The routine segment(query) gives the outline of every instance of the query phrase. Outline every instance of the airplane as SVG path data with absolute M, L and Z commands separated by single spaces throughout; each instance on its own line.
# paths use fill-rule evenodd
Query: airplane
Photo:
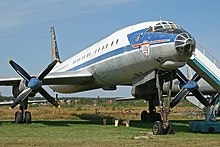
M 28 74 L 22 67 L 12 60 L 8 61 L 12 68 L 22 77 L 0 78 L 0 86 L 12 86 L 12 95 L 16 98 L 11 107 L 12 108 L 20 104 L 20 111 L 16 112 L 15 119 L 17 123 L 27 122 L 31 122 L 30 118 L 31 114 L 28 110 L 28 96 L 35 96 L 38 92 L 56 107 L 60 107 L 54 98 L 47 93 L 42 87 L 42 85 L 48 85 L 54 92 L 63 93 L 72 93 L 79 92 L 101 88 L 104 90 L 116 90 L 118 85 L 132 86 L 131 92 L 135 99 L 144 99 L 149 102 L 149 112 L 145 111 L 141 112 L 141 119 L 149 118 L 154 121 L 153 130 L 153 134 L 169 134 L 173 133 L 172 123 L 168 119 L 170 109 L 177 105 L 181 99 L 191 92 L 192 92 L 205 107 L 210 107 L 210 104 L 204 97 L 198 89 L 197 81 L 201 78 L 198 74 L 195 74 L 192 80 L 188 80 L 178 68 L 183 67 L 194 53 L 196 46 L 196 42 L 193 36 L 179 25 L 173 22 L 160 20 L 161 21 L 151 21 L 140 23 L 126 27 L 117 31 L 68 59 L 62 62 L 60 58 L 57 43 L 54 27 L 51 27 L 51 40 L 52 62 L 42 73 L 37 76 Z M 180 82 L 182 87 L 171 102 L 173 80 L 177 78 Z M 163 84 L 169 82 L 166 98 L 163 93 Z M 159 106 L 159 111 L 156 111 L 156 106 Z

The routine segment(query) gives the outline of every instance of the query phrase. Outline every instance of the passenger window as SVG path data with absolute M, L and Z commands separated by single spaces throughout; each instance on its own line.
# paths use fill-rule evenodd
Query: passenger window
M 108 43 L 106 46 L 107 49 L 108 45 Z
M 118 44 L 119 40 L 120 39 L 117 39 L 116 44 Z
M 115 41 L 112 41 L 111 46 L 113 46 L 114 42 Z

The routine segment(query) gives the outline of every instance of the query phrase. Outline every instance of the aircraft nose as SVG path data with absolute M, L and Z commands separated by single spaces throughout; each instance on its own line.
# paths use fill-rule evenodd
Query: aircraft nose
M 193 37 L 188 33 L 185 32 L 183 33 L 178 34 L 175 40 L 175 47 L 177 51 L 180 55 L 191 56 L 193 52 L 194 52 L 196 47 L 196 43 Z

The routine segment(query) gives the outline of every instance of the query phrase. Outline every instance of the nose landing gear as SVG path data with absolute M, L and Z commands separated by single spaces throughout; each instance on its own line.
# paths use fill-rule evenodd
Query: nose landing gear
M 164 96 L 163 98 L 162 90 L 162 86 L 164 81 L 163 81 L 164 79 L 160 77 L 159 72 L 156 73 L 156 87 L 158 91 L 159 106 L 160 110 L 159 111 L 162 117 L 162 120 L 160 121 L 155 121 L 153 125 L 153 134 L 156 135 L 161 135 L 172 134 L 174 133 L 173 128 L 173 127 L 172 123 L 168 120 L 168 116 L 170 111 L 171 93 L 172 89 L 173 73 L 172 70 L 170 73 L 169 71 L 170 77 L 169 88 L 168 93 L 166 99 Z
M 28 98 L 25 99 L 25 100 L 20 103 L 20 111 L 17 111 L 15 114 L 15 123 L 20 124 L 25 123 L 29 124 L 32 123 L 31 113 L 28 111 L 26 111 L 28 107 Z

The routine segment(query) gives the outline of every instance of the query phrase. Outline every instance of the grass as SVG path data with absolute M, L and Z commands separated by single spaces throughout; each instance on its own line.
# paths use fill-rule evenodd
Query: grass
M 220 144 L 219 138 L 219 134 L 212 134 L 190 133 L 188 130 L 188 121 L 174 121 L 174 125 L 176 133 L 172 135 L 160 136 L 153 136 L 151 132 L 151 128 L 152 124 L 148 123 L 143 123 L 139 121 L 131 121 L 131 127 L 128 128 L 124 126 L 115 127 L 112 125 L 101 125 L 101 122 L 98 120 L 62 120 L 60 121 L 34 121 L 33 124 L 23 124 L 21 125 L 15 124 L 10 121 L 1 121 L 0 127 L 1 129 L 0 138 L 1 146 L 15 146 L 19 147 L 32 146 L 61 146 L 59 147 L 68 146 L 206 146 L 211 145 L 216 146 Z M 137 140 L 134 139 L 135 136 L 142 136 L 144 135 L 149 136 L 149 139 L 145 139 Z
M 48 147 L 57 146 L 61 147 L 74 146 L 93 146 L 97 147 L 102 146 L 143 146 L 208 146 L 212 145 L 217 147 L 220 143 L 219 134 L 213 134 L 191 133 L 188 129 L 188 124 L 191 119 L 203 119 L 203 116 L 189 116 L 177 114 L 170 116 L 174 126 L 175 134 L 169 135 L 156 136 L 152 135 L 152 123 L 144 123 L 140 121 L 140 112 L 146 107 L 128 107 L 132 110 L 130 126 L 129 128 L 122 126 L 114 127 L 113 123 L 111 118 L 116 115 L 123 119 L 127 116 L 125 112 L 126 107 L 95 107 L 100 113 L 95 113 L 94 107 L 87 105 L 88 106 L 82 106 L 79 110 L 79 107 L 64 107 L 62 110 L 62 115 L 56 110 L 54 112 L 51 106 L 40 106 L 30 107 L 33 117 L 33 124 L 14 124 L 14 114 L 17 110 L 10 110 L 6 107 L 0 107 L 0 147 L 11 146 L 24 147 L 35 146 Z M 181 112 L 187 110 L 188 113 L 195 108 L 188 108 L 184 106 L 183 108 L 179 107 L 172 112 Z M 148 136 L 150 139 L 144 139 L 134 140 L 135 136 Z M 102 118 L 107 117 L 107 125 L 102 125 Z

